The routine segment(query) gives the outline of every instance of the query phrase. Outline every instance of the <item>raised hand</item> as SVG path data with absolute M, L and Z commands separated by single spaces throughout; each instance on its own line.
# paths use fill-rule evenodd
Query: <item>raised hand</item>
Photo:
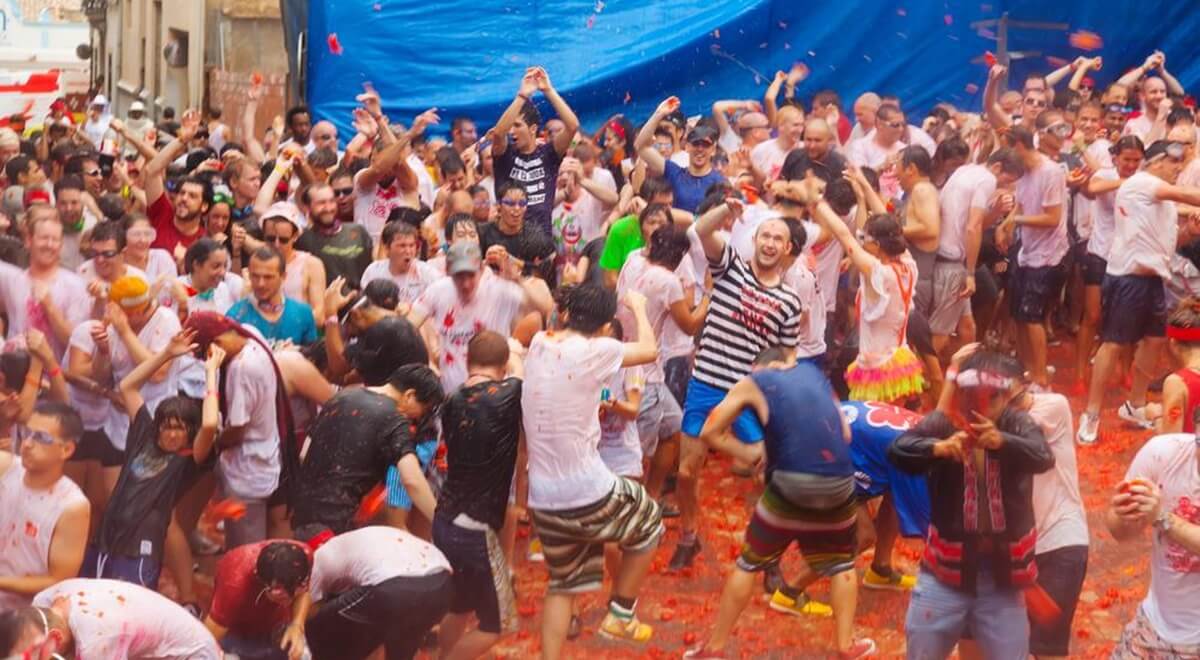
M 676 110 L 680 105 L 679 97 L 671 96 L 661 102 L 656 109 L 655 114 L 662 116 L 668 115 Z
M 206 370 L 210 372 L 214 372 L 218 371 L 226 356 L 226 351 L 217 344 L 211 343 L 209 347 L 207 356 L 205 362 Z
M 381 103 L 381 97 L 369 81 L 363 83 L 364 92 L 356 96 L 356 100 L 373 116 L 378 116 L 382 114 Z
M 358 133 L 370 139 L 377 137 L 379 130 L 379 125 L 368 109 L 360 108 L 353 109 L 353 126 Z
M 539 77 L 537 71 L 538 67 L 528 67 L 522 78 L 518 91 L 518 96 L 531 97 L 539 88 Z
M 166 347 L 166 351 L 172 359 L 180 357 L 194 353 L 197 349 L 198 345 L 195 341 L 197 333 L 193 330 L 189 330 L 185 329 L 175 334 L 171 339 Z
M 1000 64 L 994 64 L 989 71 L 989 81 L 998 81 L 1006 75 L 1007 71 L 1007 67 Z

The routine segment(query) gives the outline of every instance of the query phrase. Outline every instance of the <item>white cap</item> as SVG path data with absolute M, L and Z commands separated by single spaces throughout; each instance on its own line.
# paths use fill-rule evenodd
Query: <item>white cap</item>
M 145 112 L 145 104 L 141 101 L 135 101 L 130 105 L 129 110 L 131 112 Z
M 102 94 L 97 94 L 92 100 L 90 104 L 92 106 L 107 106 L 108 102 L 107 98 Z

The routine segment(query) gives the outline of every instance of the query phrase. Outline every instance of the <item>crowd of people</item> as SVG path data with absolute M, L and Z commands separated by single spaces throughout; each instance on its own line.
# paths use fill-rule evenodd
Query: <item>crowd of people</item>
M 1099 423 L 1106 392 L 1128 389 L 1118 420 L 1154 432 L 1111 497 L 1103 522 L 1118 541 L 1153 535 L 1149 592 L 1113 652 L 1116 658 L 1200 658 L 1200 293 L 1200 170 L 1195 112 L 1158 51 L 1105 88 L 1096 87 L 1100 58 L 1082 58 L 1005 91 L 1006 67 L 989 70 L 982 114 L 938 104 L 919 123 L 896 97 L 866 91 L 849 108 L 829 89 L 802 100 L 803 69 L 777 73 L 762 99 L 721 101 L 690 119 L 671 96 L 640 124 L 620 114 L 586 131 L 543 67 L 526 69 L 507 108 L 490 129 L 430 110 L 402 125 L 369 85 L 357 99 L 351 137 L 300 105 L 257 132 L 261 83 L 252 86 L 239 127 L 225 125 L 216 109 L 150 120 L 139 102 L 120 120 L 97 95 L 80 125 L 57 103 L 39 130 L 0 129 L 0 317 L 6 338 L 0 368 L 0 657 L 132 658 L 412 658 L 422 647 L 441 658 L 480 658 L 518 627 L 512 568 L 540 560 L 550 576 L 541 615 L 541 655 L 562 658 L 583 627 L 577 594 L 610 589 L 598 634 L 628 645 L 645 644 L 655 633 L 638 615 L 638 597 L 669 519 L 678 518 L 668 572 L 683 580 L 706 545 L 701 471 L 715 452 L 761 489 L 711 627 L 683 657 L 719 658 L 736 653 L 732 630 L 761 582 L 773 611 L 834 619 L 835 638 L 795 652 L 870 657 L 877 644 L 854 631 L 859 589 L 911 591 L 904 634 L 909 658 L 1067 656 L 1088 558 L 1089 530 L 1076 467 L 1076 448 L 1105 442 Z M 1073 337 L 1072 393 L 1087 398 L 1081 411 L 1053 390 L 1047 348 Z M 900 537 L 925 541 L 917 576 L 892 563 Z M 211 602 L 196 593 L 197 556 L 217 554 Z M 798 574 L 782 574 L 779 560 L 794 544 L 803 558 Z M 829 604 L 808 597 L 807 586 L 828 578 Z M 516 548 L 519 527 L 530 526 L 529 558 Z M 157 593 L 164 568 L 174 582 L 174 600 Z

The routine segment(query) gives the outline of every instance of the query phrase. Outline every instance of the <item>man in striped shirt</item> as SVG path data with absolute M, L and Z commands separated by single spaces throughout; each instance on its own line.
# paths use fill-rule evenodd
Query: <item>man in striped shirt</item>
M 694 371 L 688 388 L 683 420 L 683 439 L 677 488 L 681 519 L 681 537 L 670 563 L 670 570 L 681 570 L 690 566 L 700 549 L 696 528 L 699 495 L 697 478 L 706 458 L 706 446 L 698 439 L 706 417 L 738 381 L 748 375 L 755 356 L 765 348 L 776 345 L 794 348 L 800 337 L 802 304 L 796 292 L 783 282 L 784 260 L 790 249 L 790 232 L 786 223 L 778 218 L 766 220 L 757 227 L 754 237 L 754 255 L 747 264 L 717 230 L 742 212 L 740 200 L 732 198 L 715 205 L 698 219 L 694 228 L 708 260 L 713 282 L 711 302 L 696 356 Z M 745 411 L 733 424 L 733 432 L 741 441 L 749 443 L 762 441 L 763 431 L 753 412 Z

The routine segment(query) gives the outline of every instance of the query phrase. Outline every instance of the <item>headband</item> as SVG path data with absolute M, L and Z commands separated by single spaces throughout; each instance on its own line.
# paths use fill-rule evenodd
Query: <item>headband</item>
M 314 552 L 335 536 L 331 529 L 326 528 L 311 538 L 306 541 L 306 543 L 310 549 Z
M 984 386 L 999 389 L 1007 389 L 1011 387 L 1013 383 L 1013 378 L 1002 376 L 993 372 L 984 371 L 977 369 L 968 369 L 959 372 L 955 380 L 957 386 L 963 388 L 972 388 Z
M 121 298 L 118 303 L 122 308 L 129 309 L 134 309 L 147 303 L 152 299 L 148 291 L 140 295 Z
M 1175 325 L 1168 325 L 1166 332 L 1167 337 L 1178 341 L 1191 342 L 1200 342 L 1200 328 L 1187 327 Z
M 626 132 L 624 126 L 615 120 L 609 123 L 609 128 L 615 132 L 621 139 L 626 139 Z

